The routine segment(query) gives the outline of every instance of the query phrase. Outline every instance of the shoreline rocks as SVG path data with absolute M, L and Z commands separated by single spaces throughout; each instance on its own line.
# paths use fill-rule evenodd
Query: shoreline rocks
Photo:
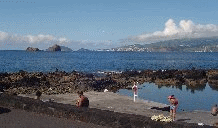
M 46 73 L 38 72 L 28 72 L 22 71 L 15 73 L 0 73 L 0 91 L 6 91 L 9 93 L 22 94 L 26 94 L 35 93 L 36 91 L 40 91 L 45 94 L 58 94 L 73 93 L 79 90 L 86 91 L 102 91 L 105 89 L 115 92 L 120 89 L 127 88 L 133 85 L 133 82 L 136 81 L 142 84 L 146 82 L 150 82 L 154 83 L 160 87 L 163 86 L 175 86 L 179 87 L 185 84 L 189 89 L 194 90 L 201 90 L 205 88 L 207 81 L 210 87 L 215 90 L 218 90 L 218 70 L 198 70 L 192 69 L 194 70 L 166 70 L 162 71 L 162 70 L 155 71 L 151 70 L 137 71 L 128 71 L 119 73 L 113 72 L 106 72 L 102 75 L 86 73 L 78 72 L 74 71 L 69 73 L 60 71 Z

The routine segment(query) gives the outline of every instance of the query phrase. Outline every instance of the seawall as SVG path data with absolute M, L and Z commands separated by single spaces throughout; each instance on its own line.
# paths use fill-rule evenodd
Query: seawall
M 0 105 L 6 107 L 13 107 L 17 109 L 22 109 L 28 111 L 46 114 L 52 116 L 54 116 L 62 118 L 68 118 L 74 120 L 78 120 L 104 126 L 122 128 L 144 128 L 142 127 L 149 128 L 194 128 L 203 127 L 196 124 L 181 122 L 176 122 L 168 123 L 152 121 L 149 117 L 139 115 L 122 113 L 115 112 L 107 110 L 103 110 L 94 108 L 90 108 L 86 109 L 82 108 L 78 108 L 74 105 L 64 104 L 53 102 L 44 102 L 40 100 L 30 99 L 32 98 L 18 96 L 14 95 L 10 95 L 3 93 L 2 93 L 0 97 Z M 212 126 L 208 126 L 204 125 L 204 127 L 210 127 Z

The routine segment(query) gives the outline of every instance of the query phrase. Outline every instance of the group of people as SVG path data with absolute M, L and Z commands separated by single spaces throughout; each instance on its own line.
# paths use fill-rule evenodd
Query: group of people
M 179 103 L 177 98 L 174 97 L 174 95 L 170 95 L 169 97 L 168 95 L 168 100 L 170 104 L 169 108 L 170 106 L 170 116 L 173 121 L 175 121 L 176 113 L 176 111 L 178 107 L 178 103 Z M 212 107 L 211 113 L 213 116 L 217 116 L 218 112 L 218 110 L 217 103 L 216 105 Z M 132 88 L 132 89 L 134 93 L 134 103 L 135 101 L 135 95 L 138 96 L 138 89 L 135 81 Z
M 173 121 L 175 121 L 176 113 L 177 107 L 178 109 L 178 103 L 179 105 L 178 99 L 173 96 L 175 95 L 170 95 L 169 97 L 168 95 L 168 100 L 170 104 L 170 116 Z M 87 97 L 83 95 L 83 92 L 81 91 L 76 92 L 78 93 L 79 99 L 77 102 L 77 106 L 80 107 L 88 107 L 89 105 L 89 101 Z M 212 107 L 211 113 L 213 116 L 217 116 L 218 112 L 218 110 L 217 103 L 216 105 Z M 133 89 L 134 93 L 134 95 L 137 95 L 137 87 L 135 83 L 134 84 L 134 85 L 132 89 Z
M 173 96 L 175 95 L 170 95 L 169 97 L 168 95 L 168 100 L 170 104 L 170 116 L 173 121 L 175 120 L 176 112 L 176 110 L 178 106 L 178 99 Z M 138 88 L 136 84 L 136 82 L 134 82 L 132 89 L 134 93 L 134 103 L 135 101 L 135 96 L 138 96 Z
M 175 95 L 172 95 L 168 97 L 168 99 L 170 103 L 170 117 L 174 120 L 175 120 L 176 110 L 178 106 L 178 100 L 173 96 Z M 77 106 L 80 107 L 88 107 L 89 105 L 89 101 L 87 97 L 83 95 L 83 92 L 81 91 L 76 92 L 78 93 L 79 98 L 77 102 Z

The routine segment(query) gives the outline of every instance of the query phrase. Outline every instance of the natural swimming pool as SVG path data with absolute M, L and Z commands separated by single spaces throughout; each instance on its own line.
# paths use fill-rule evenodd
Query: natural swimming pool
M 179 102 L 179 106 L 178 111 L 190 111 L 197 110 L 210 111 L 212 106 L 215 104 L 218 104 L 218 92 L 217 90 L 213 90 L 207 83 L 204 89 L 196 90 L 193 91 L 193 90 L 187 88 L 186 85 L 182 85 L 181 87 L 169 86 L 168 87 L 164 86 L 160 86 L 156 85 L 153 83 L 145 83 L 141 85 L 138 85 L 139 89 L 138 90 L 138 95 L 140 99 L 148 100 L 162 103 L 167 104 L 169 104 L 167 98 L 170 95 L 174 94 L 177 99 L 178 97 Z M 121 89 L 117 92 L 119 94 L 128 96 L 133 97 L 133 90 Z

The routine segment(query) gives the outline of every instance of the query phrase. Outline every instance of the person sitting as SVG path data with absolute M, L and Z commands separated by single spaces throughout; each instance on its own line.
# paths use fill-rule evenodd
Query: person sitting
M 211 110 L 211 114 L 214 116 L 217 116 L 218 112 L 218 108 L 216 103 L 215 106 L 213 106 Z
M 78 100 L 77 105 L 79 107 L 89 107 L 89 102 L 88 98 L 83 95 L 83 91 L 79 91 L 77 92 L 78 94 L 80 99 Z
M 36 93 L 37 98 L 35 99 L 40 100 L 40 96 L 42 95 L 42 92 L 38 90 Z

